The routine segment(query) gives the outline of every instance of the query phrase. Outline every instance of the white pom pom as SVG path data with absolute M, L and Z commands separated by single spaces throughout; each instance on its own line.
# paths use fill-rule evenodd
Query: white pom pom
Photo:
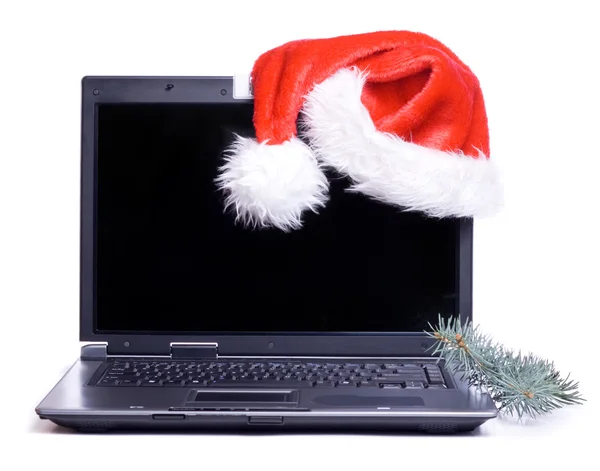
M 256 140 L 238 137 L 225 156 L 225 163 L 219 170 L 217 185 L 226 195 L 225 207 L 234 210 L 237 220 L 246 226 L 262 228 L 273 227 L 286 231 L 300 228 L 302 224 L 302 214 L 308 210 L 315 212 L 328 200 L 328 182 L 311 149 L 297 137 L 278 145 L 259 144 Z

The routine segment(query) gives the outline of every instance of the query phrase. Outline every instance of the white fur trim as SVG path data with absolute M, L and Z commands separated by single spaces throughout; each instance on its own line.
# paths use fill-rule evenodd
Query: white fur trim
M 365 80 L 365 76 L 355 69 L 343 69 L 315 87 L 307 97 L 303 110 L 303 128 L 319 160 L 351 178 L 354 184 L 351 190 L 363 193 L 380 201 L 397 205 L 407 210 L 423 212 L 432 217 L 470 217 L 491 215 L 499 209 L 502 199 L 502 187 L 496 166 L 482 154 L 477 158 L 442 151 L 407 142 L 396 136 L 377 131 L 368 111 L 361 101 L 361 95 Z
M 225 207 L 235 210 L 236 219 L 245 225 L 258 228 L 273 227 L 286 231 L 300 228 L 302 224 L 301 214 L 307 210 L 315 212 L 328 200 L 328 182 L 311 149 L 297 137 L 278 145 L 260 144 L 254 139 L 238 137 L 226 154 L 224 164 L 219 170 L 217 185 L 226 195 Z

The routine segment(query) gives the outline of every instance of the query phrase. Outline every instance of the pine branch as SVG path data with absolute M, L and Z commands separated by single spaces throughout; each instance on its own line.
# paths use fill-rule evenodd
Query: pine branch
M 578 383 L 567 378 L 561 378 L 553 363 L 530 354 L 517 353 L 492 340 L 489 336 L 482 333 L 470 323 L 461 324 L 459 319 L 451 318 L 446 321 L 440 316 L 437 327 L 430 326 L 433 332 L 425 332 L 431 337 L 436 338 L 433 354 L 439 354 L 446 362 L 449 368 L 472 387 L 486 390 L 495 402 L 502 413 L 516 415 L 520 418 L 525 414 L 534 417 L 541 415 L 570 404 L 582 404 L 585 400 L 578 391 Z

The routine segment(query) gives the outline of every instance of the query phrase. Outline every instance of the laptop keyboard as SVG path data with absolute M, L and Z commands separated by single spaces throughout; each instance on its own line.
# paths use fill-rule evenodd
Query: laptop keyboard
M 446 388 L 445 381 L 439 366 L 435 362 L 425 363 L 335 363 L 327 362 L 304 363 L 289 361 L 272 362 L 222 361 L 168 361 L 120 360 L 109 362 L 107 368 L 95 384 L 99 386 L 132 387 L 192 387 L 196 388 L 227 387 L 343 388 L 370 387 L 401 389 Z

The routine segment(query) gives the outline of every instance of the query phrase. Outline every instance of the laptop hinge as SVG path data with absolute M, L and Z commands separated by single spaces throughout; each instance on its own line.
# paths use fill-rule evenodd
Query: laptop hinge
M 214 360 L 218 358 L 218 343 L 171 343 L 170 346 L 171 359 L 201 359 Z
M 107 344 L 89 344 L 81 347 L 81 351 L 80 358 L 83 361 L 91 361 L 98 360 L 102 361 L 106 360 L 107 356 Z

